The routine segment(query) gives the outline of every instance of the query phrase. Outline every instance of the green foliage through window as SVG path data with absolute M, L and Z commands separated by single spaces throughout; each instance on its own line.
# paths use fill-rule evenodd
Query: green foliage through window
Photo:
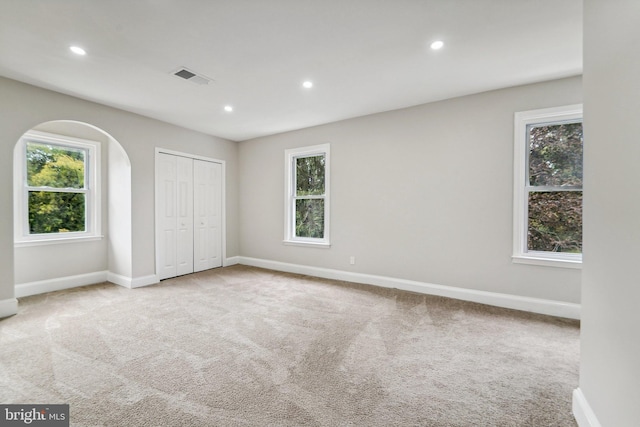
M 70 232 L 80 232 L 85 231 L 85 208 L 86 202 L 84 194 L 80 193 L 50 192 L 41 191 L 39 192 L 29 192 L 29 230 L 31 234 L 57 233 Z
M 325 155 L 315 155 L 317 156 L 299 157 L 295 159 L 295 234 L 297 237 L 312 238 L 324 238 L 324 215 L 325 209 L 324 205 L 325 183 Z
M 70 232 L 80 232 L 86 230 L 86 209 L 85 178 L 86 150 L 77 148 L 52 145 L 33 142 L 27 142 L 26 147 L 27 184 L 29 188 L 28 207 L 29 230 L 30 234 L 56 233 Z
M 529 250 L 538 251 L 576 253 L 582 253 L 582 205 L 583 141 L 582 122 L 529 126 L 529 181 L 527 246 Z
M 537 126 L 529 128 L 529 181 L 531 186 L 581 186 L 583 170 L 582 123 L 570 123 L 566 124 Z
M 298 199 L 296 202 L 296 236 L 310 238 L 324 238 L 324 199 Z
M 296 158 L 296 196 L 319 195 L 324 195 L 325 171 L 325 155 L 321 155 L 316 156 Z
M 555 252 L 581 253 L 582 249 L 582 192 L 559 192 L 529 192 L 529 210 L 528 214 L 529 228 L 527 237 L 529 250 Z

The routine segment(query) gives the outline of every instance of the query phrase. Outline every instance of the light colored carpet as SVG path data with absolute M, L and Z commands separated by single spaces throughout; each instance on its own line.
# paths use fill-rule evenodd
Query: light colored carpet
M 243 266 L 234 266 L 168 280 L 151 287 L 129 290 L 108 283 L 20 299 L 19 315 L 0 321 L 0 401 L 4 403 L 70 403 L 72 426 L 548 426 L 576 426 L 571 413 L 571 392 L 578 384 L 579 322 L 524 313 L 442 298 L 281 273 Z

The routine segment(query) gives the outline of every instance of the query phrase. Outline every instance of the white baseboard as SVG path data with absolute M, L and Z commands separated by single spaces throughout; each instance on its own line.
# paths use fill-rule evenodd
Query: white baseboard
M 159 279 L 156 275 L 152 275 L 133 278 L 105 271 L 51 279 L 40 281 L 18 284 L 15 287 L 15 296 L 18 298 L 77 287 L 99 283 L 107 281 L 131 289 L 159 283 Z
M 224 260 L 223 265 L 225 267 L 239 264 L 240 262 L 240 258 L 242 257 L 237 256 L 233 256 L 235 257 L 229 257 Z
M 133 278 L 125 276 L 118 274 L 110 272 L 108 272 L 107 275 L 107 281 L 111 283 L 119 285 L 130 289 L 131 287 L 132 282 Z
M 461 288 L 388 277 L 315 267 L 247 257 L 239 257 L 240 264 L 293 273 L 303 274 L 312 276 L 391 288 L 395 288 L 425 294 L 441 296 L 484 304 L 530 312 L 573 319 L 580 319 L 580 304 L 570 303 L 498 293 Z
M 133 289 L 142 287 L 156 284 L 160 282 L 160 280 L 158 276 L 154 274 L 150 275 L 133 278 L 131 284 L 131 288 Z
M 107 276 L 107 280 L 112 283 L 131 289 L 142 287 L 159 283 L 159 278 L 155 275 L 151 275 L 134 278 L 129 277 L 110 272 L 109 272 Z
M 573 392 L 572 411 L 579 427 L 602 427 L 585 397 L 580 388 L 576 388 Z
M 39 294 L 67 289 L 82 286 L 99 283 L 107 281 L 108 271 L 101 271 L 92 273 L 70 276 L 39 281 L 20 284 L 15 284 L 15 294 L 16 298 L 24 297 Z
M 18 308 L 18 302 L 16 298 L 12 298 L 8 299 L 0 300 L 0 318 L 3 318 L 17 314 Z

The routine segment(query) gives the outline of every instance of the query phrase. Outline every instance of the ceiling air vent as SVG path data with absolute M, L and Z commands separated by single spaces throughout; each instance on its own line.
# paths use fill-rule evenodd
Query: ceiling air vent
M 171 73 L 172 74 L 177 77 L 187 80 L 196 84 L 202 85 L 206 85 L 213 80 L 186 68 L 182 67 Z

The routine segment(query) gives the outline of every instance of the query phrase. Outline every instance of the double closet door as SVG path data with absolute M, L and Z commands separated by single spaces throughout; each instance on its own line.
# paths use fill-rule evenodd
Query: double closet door
M 221 236 L 222 214 L 222 164 L 158 152 L 156 160 L 157 176 L 156 174 L 157 245 L 156 250 L 160 280 L 222 266 L 222 240 Z

